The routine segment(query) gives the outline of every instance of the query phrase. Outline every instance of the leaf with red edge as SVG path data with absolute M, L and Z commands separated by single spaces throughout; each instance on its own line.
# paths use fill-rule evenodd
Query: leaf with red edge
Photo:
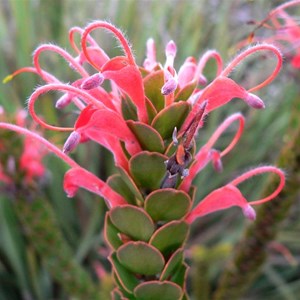
M 180 248 L 176 250 L 169 259 L 167 263 L 164 268 L 163 272 L 161 274 L 160 279 L 161 281 L 166 280 L 172 276 L 176 271 L 179 265 L 183 263 L 183 252 L 184 252 L 183 248 Z
M 176 102 L 180 101 L 184 101 L 188 100 L 195 90 L 197 86 L 197 82 L 196 81 L 192 81 L 186 85 L 176 93 L 174 101 Z
M 137 204 L 135 195 L 134 194 L 131 190 L 130 188 L 123 179 L 121 175 L 119 174 L 114 174 L 107 179 L 107 184 L 115 191 L 126 199 L 127 203 L 132 204 Z
M 104 237 L 106 241 L 111 248 L 115 250 L 119 248 L 123 243 L 120 238 L 119 234 L 120 232 L 113 224 L 108 213 L 107 213 L 105 217 L 104 228 Z
M 154 224 L 152 220 L 148 214 L 142 209 L 138 207 L 130 205 L 124 205 L 126 206 L 115 207 L 109 212 L 110 218 L 115 227 L 119 229 L 120 233 L 124 234 L 128 236 L 133 240 L 148 241 L 152 235 L 155 229 Z
M 112 265 L 113 269 L 114 272 L 117 277 L 118 280 L 121 285 L 128 293 L 132 293 L 134 289 L 139 283 L 139 281 L 134 274 L 125 268 L 119 261 L 117 257 L 116 253 L 112 253 L 110 257 L 108 258 Z
M 186 215 L 190 209 L 191 205 L 191 200 L 189 196 L 185 192 L 174 189 L 168 188 L 170 189 L 163 189 L 154 191 L 150 194 L 149 194 L 145 200 L 145 209 L 151 217 L 155 222 L 160 221 L 170 221 L 180 219 Z
M 161 89 L 164 84 L 164 70 L 160 70 L 155 72 L 151 72 L 149 75 L 144 78 L 144 85 L 146 97 L 152 102 L 155 107 L 157 111 L 159 111 L 163 109 L 165 105 L 165 101 L 164 97 L 161 92 Z
M 189 230 L 189 226 L 186 222 L 182 221 L 172 221 L 159 228 L 152 236 L 149 243 L 154 246 L 163 253 L 164 257 L 168 257 L 172 253 L 182 246 L 186 240 L 188 236 Z
M 171 138 L 175 127 L 176 127 L 178 131 L 185 120 L 190 110 L 190 106 L 188 103 L 184 102 L 176 102 L 160 111 L 153 120 L 151 126 L 159 132 L 163 139 L 166 139 Z
M 156 152 L 163 153 L 164 151 L 164 143 L 161 137 L 157 131 L 150 126 L 141 122 L 127 121 L 128 126 L 135 135 L 141 146 L 143 150 L 147 150 L 152 152 Z
M 179 300 L 181 299 L 183 295 L 183 291 L 178 285 L 173 283 L 174 282 L 166 281 L 148 281 L 143 283 L 142 283 L 135 288 L 134 293 L 137 299 L 142 300 L 175 300 Z
M 164 161 L 166 161 L 167 157 L 159 153 L 153 152 L 143 151 L 133 156 L 129 161 L 129 168 L 133 178 L 137 185 L 142 188 L 149 190 L 154 190 L 159 188 L 164 177 L 166 172 Z
M 165 262 L 163 257 L 161 253 L 154 247 L 144 242 L 129 242 L 120 247 L 117 251 L 117 257 L 120 263 L 129 270 L 134 273 L 142 275 L 153 275 L 157 274 L 161 272 L 164 266 Z

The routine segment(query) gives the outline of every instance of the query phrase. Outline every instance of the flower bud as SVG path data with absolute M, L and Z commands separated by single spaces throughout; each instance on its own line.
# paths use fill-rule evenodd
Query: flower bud
M 102 84 L 104 80 L 104 78 L 103 74 L 99 73 L 97 73 L 89 77 L 82 82 L 81 87 L 84 90 L 90 90 L 96 88 Z
M 73 97 L 73 95 L 69 93 L 66 93 L 66 94 L 59 98 L 56 102 L 55 107 L 58 109 L 62 109 L 69 105 L 72 101 Z
M 248 204 L 249 205 L 246 205 L 243 209 L 243 213 L 246 218 L 252 221 L 254 221 L 256 218 L 256 213 L 252 206 Z
M 264 109 L 265 107 L 265 105 L 263 101 L 257 96 L 251 93 L 247 93 L 247 95 L 244 99 L 245 102 L 250 106 L 256 109 Z
M 68 138 L 63 147 L 63 151 L 64 153 L 68 153 L 72 151 L 79 143 L 81 138 L 81 136 L 77 131 L 73 131 Z
M 174 77 L 171 78 L 165 83 L 161 89 L 161 93 L 164 95 L 168 95 L 172 93 L 176 90 L 178 84 Z

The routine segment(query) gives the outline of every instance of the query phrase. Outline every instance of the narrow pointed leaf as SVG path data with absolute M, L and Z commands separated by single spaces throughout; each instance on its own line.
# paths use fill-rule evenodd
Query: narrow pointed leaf
M 148 195 L 145 201 L 145 209 L 151 217 L 155 222 L 160 221 L 170 221 L 180 219 L 184 217 L 189 211 L 191 206 L 191 200 L 189 196 L 185 192 L 172 189 L 164 189 L 155 191 Z
M 135 240 L 148 241 L 153 233 L 155 228 L 153 222 L 148 214 L 142 209 L 134 206 L 127 205 L 120 207 L 116 207 L 109 212 L 110 217 L 112 222 L 120 231 L 122 233 L 130 237 Z
M 183 294 L 183 290 L 177 285 L 171 282 L 167 281 L 159 282 L 161 281 L 150 281 L 142 283 L 135 288 L 134 293 L 137 299 L 142 300 L 159 300 L 179 300 L 181 299 Z
M 133 273 L 144 275 L 154 275 L 161 272 L 164 266 L 165 261 L 161 253 L 154 247 L 146 243 L 142 242 L 129 242 L 119 248 L 117 252 L 117 257 L 120 263 Z

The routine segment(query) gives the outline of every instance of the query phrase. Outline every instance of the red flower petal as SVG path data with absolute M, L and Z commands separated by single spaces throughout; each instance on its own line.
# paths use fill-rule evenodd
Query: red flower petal
M 69 197 L 74 197 L 78 190 L 78 188 L 83 188 L 104 198 L 109 208 L 121 205 L 125 205 L 126 203 L 122 196 L 121 196 L 110 188 L 106 183 L 101 180 L 96 176 L 88 171 L 84 169 L 79 167 L 80 168 L 73 168 L 68 171 L 65 175 L 64 180 L 64 189 L 68 196 Z
M 142 79 L 140 72 L 136 66 L 129 64 L 128 60 L 124 57 L 115 57 L 109 61 L 103 66 L 102 71 L 105 78 L 112 80 L 117 84 L 119 88 L 125 92 L 130 97 L 137 107 L 139 120 L 146 123 L 148 121 L 148 117 L 145 102 L 145 97 Z

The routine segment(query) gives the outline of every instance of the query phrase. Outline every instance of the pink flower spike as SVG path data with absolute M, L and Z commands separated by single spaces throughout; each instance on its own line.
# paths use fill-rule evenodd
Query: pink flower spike
M 102 84 L 104 80 L 104 76 L 101 73 L 97 73 L 87 78 L 82 82 L 81 87 L 82 89 L 86 90 L 90 90 L 96 88 Z
M 72 168 L 65 174 L 64 181 L 64 189 L 68 197 L 73 197 L 77 194 L 78 188 L 83 188 L 104 198 L 106 203 L 109 208 L 113 208 L 113 207 L 127 204 L 123 197 L 110 188 L 106 183 L 101 180 L 96 176 L 88 171 L 80 167 L 76 168 Z
M 67 154 L 75 149 L 75 147 L 79 144 L 81 139 L 81 135 L 78 132 L 74 131 L 73 131 L 65 143 L 63 148 L 63 152 Z

